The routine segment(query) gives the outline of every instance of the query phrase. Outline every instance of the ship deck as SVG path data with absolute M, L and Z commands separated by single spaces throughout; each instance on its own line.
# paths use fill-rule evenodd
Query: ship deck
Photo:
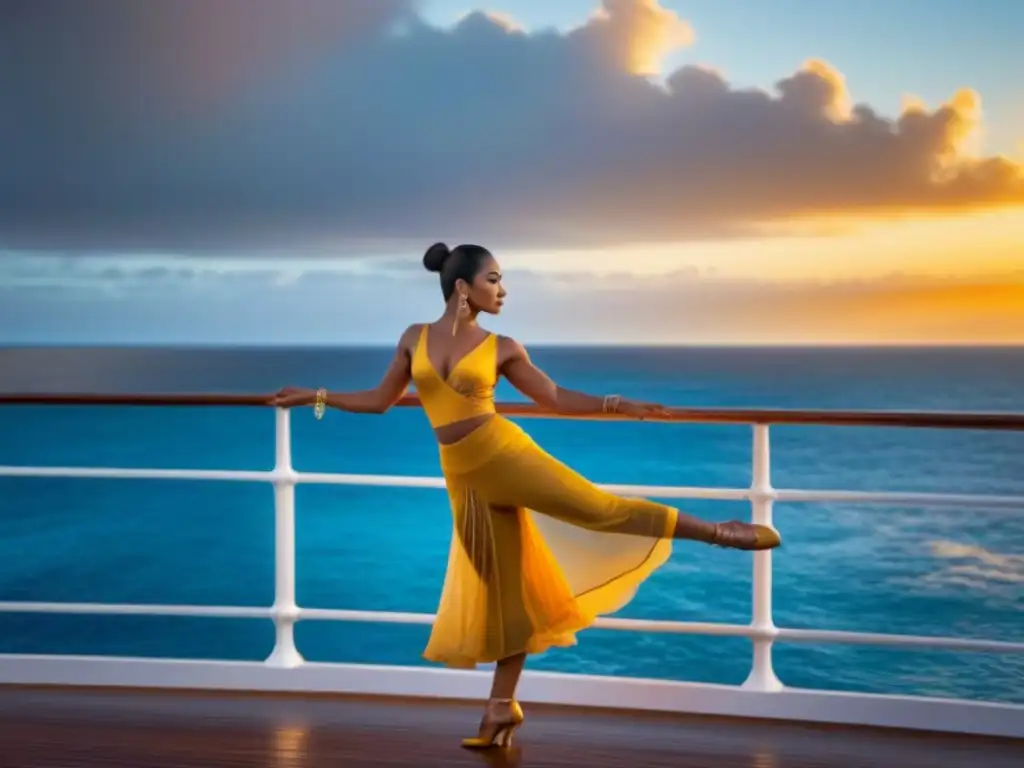
M 0 766 L 7 768 L 243 768 L 302 768 L 412 766 L 565 766 L 651 768 L 819 768 L 823 766 L 925 768 L 1000 768 L 1020 765 L 1024 742 L 1016 740 L 849 727 L 827 727 L 804 723 L 757 721 L 535 705 L 527 707 L 527 721 L 513 751 L 488 755 L 461 750 L 458 739 L 473 730 L 479 716 L 479 705 L 464 702 L 336 696 L 299 697 L 172 692 L 0 688 Z

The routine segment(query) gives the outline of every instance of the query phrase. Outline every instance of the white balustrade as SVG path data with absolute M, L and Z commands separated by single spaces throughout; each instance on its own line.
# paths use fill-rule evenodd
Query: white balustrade
M 744 687 L 759 691 L 780 691 L 783 685 L 774 672 L 772 661 L 772 647 L 777 633 L 772 614 L 772 552 L 768 550 L 753 553 L 753 612 L 751 628 L 761 634 L 752 637 L 753 653 L 752 667 Z M 771 483 L 769 426 L 757 423 L 753 428 L 753 463 L 750 495 L 753 523 L 769 526 L 773 525 L 772 514 L 775 495 Z
M 294 626 L 299 617 L 299 611 L 296 601 L 295 532 L 295 492 L 296 474 L 292 466 L 291 456 L 290 411 L 276 408 L 276 434 L 274 478 L 275 518 L 275 601 L 271 611 L 275 622 L 276 634 L 275 647 L 266 661 L 268 665 L 287 668 L 299 666 L 304 661 L 295 644 L 294 635 Z
M 481 696 L 480 674 L 425 668 L 311 664 L 305 661 L 295 644 L 294 627 L 298 620 L 431 624 L 432 614 L 308 608 L 296 604 L 295 549 L 295 485 L 301 483 L 427 488 L 444 488 L 444 478 L 296 472 L 291 462 L 290 410 L 276 409 L 275 465 L 271 471 L 241 471 L 1 466 L 0 476 L 132 479 L 223 480 L 273 483 L 275 504 L 275 600 L 270 608 L 253 607 L 0 601 L 0 613 L 44 613 L 273 619 L 276 630 L 275 648 L 261 665 L 246 662 L 188 661 L 0 654 L 0 684 L 86 684 L 313 691 L 326 690 L 412 695 Z M 667 681 L 528 673 L 523 686 L 535 699 L 560 703 L 673 710 L 942 730 L 1024 737 L 1024 706 L 920 697 L 856 694 L 786 688 L 773 670 L 772 651 L 775 641 L 858 644 L 1014 654 L 1024 654 L 1024 643 L 995 640 L 777 628 L 772 613 L 772 551 L 753 553 L 752 618 L 746 625 L 601 617 L 595 626 L 613 630 L 750 638 L 753 648 L 751 671 L 742 686 L 707 686 Z M 925 506 L 962 505 L 978 510 L 1024 509 L 1024 497 L 999 495 L 780 490 L 772 487 L 769 425 L 753 423 L 752 480 L 748 489 L 629 485 L 602 485 L 613 492 L 656 497 L 749 500 L 753 522 L 771 526 L 774 501 L 801 502 L 823 501 Z

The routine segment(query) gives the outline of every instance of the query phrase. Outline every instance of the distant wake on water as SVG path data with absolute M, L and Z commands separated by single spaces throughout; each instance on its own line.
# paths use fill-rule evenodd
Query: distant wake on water
M 931 580 L 947 584 L 957 584 L 973 589 L 984 591 L 1000 585 L 1024 584 L 1024 554 L 999 554 L 978 546 L 942 540 L 929 542 L 933 555 L 937 558 L 955 562 L 930 577 Z

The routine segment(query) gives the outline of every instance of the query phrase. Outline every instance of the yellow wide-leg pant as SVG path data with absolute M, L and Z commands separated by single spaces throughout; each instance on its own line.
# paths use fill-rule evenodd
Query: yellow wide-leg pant
M 440 446 L 441 462 L 450 497 L 454 525 L 447 570 L 436 618 L 424 658 L 461 669 L 523 653 L 539 653 L 550 647 L 575 645 L 575 633 L 591 624 L 597 616 L 617 611 L 632 599 L 638 586 L 670 557 L 677 512 L 674 508 L 647 500 L 625 498 L 606 492 L 543 451 L 519 426 L 497 415 L 455 444 Z

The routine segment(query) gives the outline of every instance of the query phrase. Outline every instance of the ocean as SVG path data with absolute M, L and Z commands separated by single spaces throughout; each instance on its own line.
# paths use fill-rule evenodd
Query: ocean
M 273 601 L 273 496 L 268 483 L 0 478 L 0 600 L 267 605 Z M 1024 642 L 1024 511 L 778 503 L 774 518 L 786 541 L 774 558 L 775 622 L 784 627 L 959 636 Z M 533 358 L 563 386 L 688 406 L 1024 411 L 1024 349 L 537 348 Z M 443 491 L 302 485 L 297 488 L 297 595 L 304 607 L 434 612 L 442 579 L 451 519 Z M 269 470 L 273 465 L 274 419 L 270 408 L 0 407 L 0 464 Z M 392 353 L 385 349 L 206 348 L 0 349 L 0 388 L 4 391 L 94 392 L 269 392 L 289 384 L 345 390 L 373 387 Z M 773 483 L 780 488 L 1024 494 L 1024 433 L 829 427 L 772 428 Z M 750 483 L 751 430 L 745 426 L 604 423 L 530 419 L 523 425 L 545 449 L 597 482 L 743 487 Z M 1024 702 L 1024 656 L 896 650 L 879 647 L 777 643 L 774 666 L 783 683 L 803 687 Z M 0 652 L 104 654 L 262 660 L 273 647 L 270 621 L 0 614 Z M 750 669 L 750 644 L 744 640 L 594 630 L 581 633 L 578 645 L 531 658 L 529 668 L 731 684 L 742 683 Z M 304 408 L 293 415 L 293 459 L 298 470 L 437 476 L 438 456 L 426 418 L 416 409 L 396 409 L 381 417 L 331 412 L 319 422 Z M 746 623 L 751 613 L 751 555 L 683 542 L 619 616 Z M 308 660 L 419 665 L 428 627 L 307 622 L 296 626 L 298 648 Z M 681 508 L 714 519 L 748 518 L 749 504 L 682 500 Z M 519 399 L 503 382 L 500 399 Z

